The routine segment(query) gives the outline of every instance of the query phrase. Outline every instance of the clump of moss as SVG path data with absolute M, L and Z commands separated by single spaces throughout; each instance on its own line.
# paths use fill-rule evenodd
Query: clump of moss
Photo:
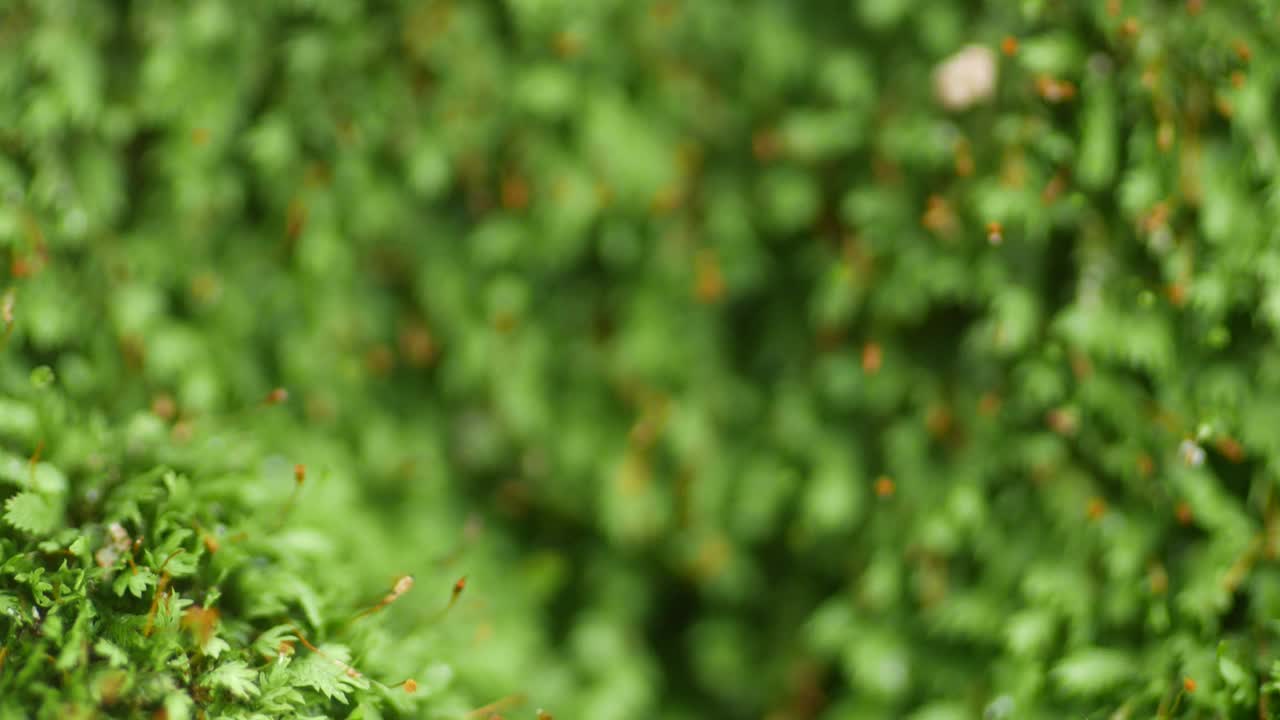
M 1280 84 L 1276 3 L 1149 0 L 962 2 L 955 0 L 456 0 L 133 3 L 8 2 L 0 12 L 0 92 L 21 101 L 0 104 L 0 248 L 3 252 L 0 442 L 17 467 L 6 489 L 4 594 L 14 598 L 2 684 L 53 716 L 67 704 L 104 709 L 93 693 L 113 660 L 82 640 L 96 626 L 140 627 L 140 637 L 107 640 L 164 682 L 123 686 L 116 700 L 149 709 L 174 692 L 229 712 L 268 712 L 267 646 L 297 638 L 279 687 L 301 712 L 462 716 L 476 707 L 608 720 L 640 718 L 885 718 L 1238 717 L 1275 714 L 1280 604 L 1276 490 L 1280 309 L 1280 138 L 1272 111 Z M 358 667 L 332 695 L 294 675 L 304 661 L 330 671 Z M 76 596 L 79 572 L 97 617 L 40 605 Z M 356 622 L 407 574 L 414 590 Z M 466 595 L 437 623 L 463 574 Z M 418 694 L 381 688 L 414 677 Z
M 33 387 L 17 389 L 8 381 L 2 407 L 6 445 L 35 443 L 30 458 L 6 451 L 0 461 L 4 511 L 0 550 L 0 717 L 50 717 L 141 716 L 162 710 L 166 718 L 336 715 L 358 706 L 366 716 L 410 713 L 449 678 L 447 665 L 428 666 L 416 677 L 378 676 L 389 664 L 364 661 L 370 651 L 388 643 L 372 614 L 390 602 L 372 605 L 364 617 L 353 601 L 362 594 L 374 602 L 380 589 L 335 592 L 323 583 L 342 584 L 343 564 L 314 532 L 298 526 L 292 511 L 307 478 L 306 467 L 298 464 L 291 474 L 263 472 L 264 449 L 232 424 L 206 423 L 202 430 L 169 430 L 155 413 L 141 413 L 121 425 L 67 399 L 56 387 L 49 367 L 32 373 Z M 395 584 L 395 600 L 410 588 L 410 580 Z

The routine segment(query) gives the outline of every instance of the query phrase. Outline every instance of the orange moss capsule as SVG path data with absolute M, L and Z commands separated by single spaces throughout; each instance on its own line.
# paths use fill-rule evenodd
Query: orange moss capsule
M 1252 59 L 1252 51 L 1249 45 L 1242 40 L 1236 40 L 1233 44 L 1233 48 L 1240 60 L 1247 63 Z
M 1017 53 L 1019 46 L 1018 39 L 1010 35 L 1003 38 L 1001 44 L 1001 50 L 1005 56 L 1012 56 Z
M 294 477 L 297 485 L 302 485 L 306 479 L 306 468 L 305 464 L 299 463 L 294 465 Z
M 418 685 L 414 679 L 411 678 L 406 680 L 400 685 L 406 693 L 412 694 L 416 692 L 418 688 Z
M 1215 442 L 1215 448 L 1229 461 L 1233 463 L 1239 463 L 1243 461 L 1245 454 L 1243 446 L 1235 439 L 1224 435 Z
M 525 209 L 529 204 L 531 192 L 528 185 L 522 176 L 515 174 L 510 174 L 502 181 L 500 190 L 501 204 L 506 210 L 519 211 Z
M 1073 99 L 1076 94 L 1076 87 L 1071 81 L 1060 81 L 1048 75 L 1041 75 L 1036 80 L 1036 88 L 1041 97 L 1050 103 L 1058 103 Z
M 193 605 L 184 611 L 181 622 L 181 626 L 197 638 L 202 645 L 208 643 L 212 636 L 219 620 L 219 611 L 215 608 L 205 608 L 197 605 Z
M 1178 522 L 1184 526 L 1190 526 L 1194 519 L 1194 516 L 1188 503 L 1184 501 L 1178 503 L 1175 509 L 1175 515 Z
M 875 374 L 881 369 L 883 361 L 883 353 L 882 348 L 877 342 L 871 341 L 864 345 L 861 358 L 861 364 L 863 371 L 870 375 Z
M 398 338 L 399 353 L 412 368 L 423 368 L 430 364 L 436 353 L 436 345 L 426 325 L 419 322 L 410 322 L 400 330 Z
M 356 620 L 379 611 L 394 602 L 412 589 L 414 582 L 414 578 L 410 575 L 403 575 L 397 579 L 392 590 L 377 603 L 356 616 Z
M 995 221 L 987 223 L 987 236 L 988 242 L 992 245 L 1000 245 L 1004 240 L 1002 224 Z
M 1107 509 L 1105 501 L 1099 497 L 1094 497 L 1089 500 L 1087 508 L 1087 515 L 1092 520 L 1098 520 L 1105 514 Z
M 759 162 L 766 162 L 774 159 L 781 155 L 783 148 L 781 139 L 776 132 L 768 129 L 763 129 L 754 133 L 752 137 L 752 154 Z
M 282 387 L 277 387 L 270 391 L 264 401 L 268 405 L 276 405 L 287 401 L 289 395 L 287 390 Z
M 397 598 L 405 594 L 413 587 L 414 579 L 411 575 L 404 575 L 398 579 L 394 586 L 391 594 L 393 599 Z
M 878 496 L 883 498 L 892 496 L 896 490 L 896 486 L 893 480 L 887 476 L 882 475 L 875 481 L 875 491 Z
M 11 262 L 10 272 L 13 277 L 20 279 L 28 277 L 33 274 L 32 266 L 25 257 L 14 257 Z
M 154 397 L 151 404 L 151 413 L 166 421 L 171 420 L 175 417 L 177 410 L 176 403 L 171 395 L 165 393 L 161 393 Z
M 1189 693 L 1193 693 L 1196 691 L 1197 685 L 1196 681 L 1190 677 L 1185 677 L 1183 680 L 1183 687 L 1185 691 Z
M 948 234 L 954 227 L 956 220 L 954 214 L 945 198 L 935 194 L 928 197 L 926 209 L 921 218 L 921 223 L 924 228 L 939 234 Z
M 707 304 L 715 303 L 723 297 L 725 290 L 725 284 L 717 255 L 713 250 L 705 249 L 698 252 L 695 261 L 695 296 L 701 302 Z
M 1079 427 L 1079 419 L 1077 414 L 1073 411 L 1069 409 L 1058 408 L 1050 411 L 1046 417 L 1046 423 L 1052 430 L 1060 435 L 1067 436 L 1071 436 L 1075 434 Z

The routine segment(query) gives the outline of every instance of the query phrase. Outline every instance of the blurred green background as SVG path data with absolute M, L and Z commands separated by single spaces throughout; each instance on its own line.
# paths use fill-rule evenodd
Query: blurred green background
M 379 596 L 399 573 L 415 574 L 416 590 L 387 611 L 366 659 L 391 677 L 428 670 L 443 689 L 389 715 L 456 717 L 498 699 L 505 717 L 593 718 L 860 718 L 1271 717 L 1280 577 L 1274 562 L 1280 407 L 1280 200 L 1276 114 L 1280 15 L 1270 1 L 1124 0 L 522 0 L 16 1 L 0 4 L 0 234 L 15 317 L 2 371 L 14 379 L 48 363 L 67 397 L 106 423 L 182 444 L 211 426 L 239 428 L 262 456 L 244 481 L 268 498 L 287 495 L 292 464 L 305 461 L 313 478 L 298 498 L 298 549 L 344 570 L 315 570 L 321 607 Z M 25 459 L 36 438 L 0 409 L 6 449 Z M 469 588 L 443 628 L 423 626 L 463 574 Z M 290 393 L 281 409 L 252 410 L 276 386 Z M 943 65 L 970 44 L 967 68 Z

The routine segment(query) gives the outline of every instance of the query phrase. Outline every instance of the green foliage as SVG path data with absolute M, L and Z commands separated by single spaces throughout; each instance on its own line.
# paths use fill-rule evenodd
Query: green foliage
M 13 2 L 0 10 L 0 158 L 0 242 L 9 270 L 0 289 L 0 639 L 0 717 L 78 715 L 461 717 L 482 705 L 517 718 L 543 706 L 566 718 L 986 718 L 1276 717 L 1280 600 L 1276 491 L 1280 307 L 1279 137 L 1271 109 L 1280 86 L 1280 13 L 1269 2 L 855 0 L 436 0 L 225 3 Z M 955 102 L 940 66 L 971 43 L 995 64 L 990 94 Z M 359 620 L 406 573 L 414 590 Z M 449 588 L 465 574 L 469 589 L 453 604 Z
M 57 511 L 51 502 L 39 493 L 27 491 L 11 496 L 5 503 L 4 519 L 14 527 L 37 536 L 47 535 L 58 524 Z
M 219 688 L 242 700 L 247 700 L 261 693 L 255 682 L 258 677 L 258 673 L 250 668 L 242 661 L 237 660 L 222 664 L 200 677 L 197 685 L 208 687 Z
M 55 457 L 52 465 L 27 464 L 34 479 L 38 467 L 51 468 L 42 474 L 67 479 L 11 494 L 5 502 L 5 520 L 15 529 L 0 537 L 0 620 L 5 648 L 0 656 L 0 715 L 62 717 L 97 714 L 136 716 L 164 708 L 169 717 L 247 717 L 265 712 L 276 716 L 345 714 L 356 706 L 405 714 L 447 701 L 371 680 L 363 671 L 400 672 L 425 657 L 441 638 L 421 631 L 417 652 L 411 638 L 397 646 L 411 655 L 354 666 L 349 649 L 329 642 L 310 652 L 301 637 L 337 637 L 366 650 L 387 642 L 391 632 L 374 624 L 356 628 L 349 622 L 360 602 L 349 592 L 334 592 L 350 571 L 338 554 L 317 555 L 297 534 L 288 496 L 270 499 L 250 469 L 268 459 L 233 428 L 178 443 L 135 428 L 148 423 L 141 414 L 123 432 L 92 421 L 84 409 L 73 408 L 57 388 L 36 395 L 9 384 L 10 400 L 59 420 L 39 427 Z M 275 595 L 263 591 L 258 582 L 275 584 Z M 312 583 L 329 583 L 326 593 Z

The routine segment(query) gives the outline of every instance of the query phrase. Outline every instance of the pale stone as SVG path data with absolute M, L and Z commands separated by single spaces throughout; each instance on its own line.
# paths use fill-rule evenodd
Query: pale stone
M 966 109 L 989 98 L 994 94 L 997 77 L 997 65 L 995 53 L 984 46 L 970 45 L 955 53 L 935 68 L 933 77 L 935 94 L 938 100 L 946 109 L 956 111 Z

